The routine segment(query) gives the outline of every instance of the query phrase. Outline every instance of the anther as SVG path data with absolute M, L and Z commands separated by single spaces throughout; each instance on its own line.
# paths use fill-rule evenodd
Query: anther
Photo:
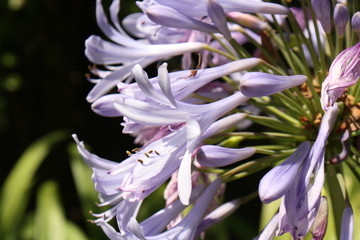
M 133 152 L 133 153 L 139 151 L 139 148 L 135 148 L 130 151 Z

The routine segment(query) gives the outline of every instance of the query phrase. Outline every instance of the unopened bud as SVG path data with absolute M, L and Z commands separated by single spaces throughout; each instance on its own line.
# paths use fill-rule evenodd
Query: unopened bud
M 321 199 L 320 205 L 315 221 L 313 225 L 312 236 L 313 234 L 313 240 L 320 240 L 324 238 L 326 232 L 327 226 L 328 220 L 327 222 L 328 216 L 328 202 L 326 197 L 324 195 Z
M 349 21 L 349 13 L 348 8 L 343 4 L 338 4 L 340 3 L 336 4 L 334 11 L 334 22 L 336 29 L 337 33 L 340 37 L 344 36 L 347 22 Z
M 357 35 L 359 40 L 360 38 L 360 13 L 359 11 L 355 13 L 352 18 L 351 23 L 352 29 Z

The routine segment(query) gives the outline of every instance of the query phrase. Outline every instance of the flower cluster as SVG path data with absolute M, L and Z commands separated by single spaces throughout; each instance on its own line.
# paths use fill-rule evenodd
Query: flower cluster
M 135 2 L 140 10 L 119 22 L 120 0 L 112 0 L 108 12 L 100 0 L 96 1 L 96 16 L 99 27 L 106 36 L 106 40 L 98 36 L 90 36 L 86 41 L 85 55 L 93 64 L 89 80 L 96 84 L 87 96 L 95 113 L 107 117 L 122 117 L 123 133 L 134 136 L 137 147 L 127 152 L 128 158 L 118 163 L 104 159 L 89 152 L 77 136 L 73 135 L 80 154 L 93 171 L 93 180 L 101 202 L 98 206 L 111 206 L 102 214 L 93 214 L 96 218 L 93 222 L 101 227 L 109 239 L 197 239 L 205 236 L 205 230 L 226 217 L 248 200 L 256 198 L 257 194 L 243 196 L 239 188 L 239 197 L 222 204 L 217 200 L 223 197 L 226 184 L 268 167 L 272 167 L 259 183 L 258 196 L 265 206 L 275 206 L 275 214 L 257 238 L 268 239 L 288 233 L 295 239 L 302 239 L 310 233 L 314 239 L 324 239 L 329 216 L 343 214 L 342 221 L 336 220 L 339 231 L 332 231 L 329 238 L 353 239 L 353 218 L 351 187 L 347 181 L 359 182 L 360 154 L 358 148 L 360 109 L 360 86 L 357 82 L 360 76 L 360 24 L 356 1 L 331 4 L 329 0 L 307 0 L 289 5 L 261 1 L 229 0 L 168 1 L 162 0 L 146 0 Z M 167 185 L 164 195 L 166 206 L 140 223 L 137 219 L 143 200 L 163 185 Z M 143 69 L 157 62 L 157 76 L 149 78 Z M 110 225 L 109 221 L 116 218 L 117 227 Z M 280 205 L 270 203 L 282 197 Z M 184 216 L 184 211 L 190 204 L 192 209 Z M 172 59 L 168 67 L 167 59 Z

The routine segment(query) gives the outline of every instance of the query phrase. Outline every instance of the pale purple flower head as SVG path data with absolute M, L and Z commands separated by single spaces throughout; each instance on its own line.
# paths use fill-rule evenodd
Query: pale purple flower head
M 360 76 L 360 42 L 355 45 L 343 51 L 335 58 L 330 67 L 329 74 L 326 78 L 322 84 L 321 99 L 322 109 L 327 110 L 329 106 L 333 105 L 336 100 L 343 94 L 346 88 L 351 86 L 355 84 L 358 80 Z

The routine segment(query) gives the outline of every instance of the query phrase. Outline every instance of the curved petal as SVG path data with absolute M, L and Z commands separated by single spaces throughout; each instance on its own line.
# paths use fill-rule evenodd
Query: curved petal
M 259 196 L 262 202 L 267 203 L 271 202 L 279 198 L 285 194 L 289 187 L 293 185 L 294 180 L 302 163 L 306 158 L 310 149 L 310 142 L 305 142 L 298 147 L 298 148 L 288 159 L 268 172 L 261 180 L 259 186 Z

